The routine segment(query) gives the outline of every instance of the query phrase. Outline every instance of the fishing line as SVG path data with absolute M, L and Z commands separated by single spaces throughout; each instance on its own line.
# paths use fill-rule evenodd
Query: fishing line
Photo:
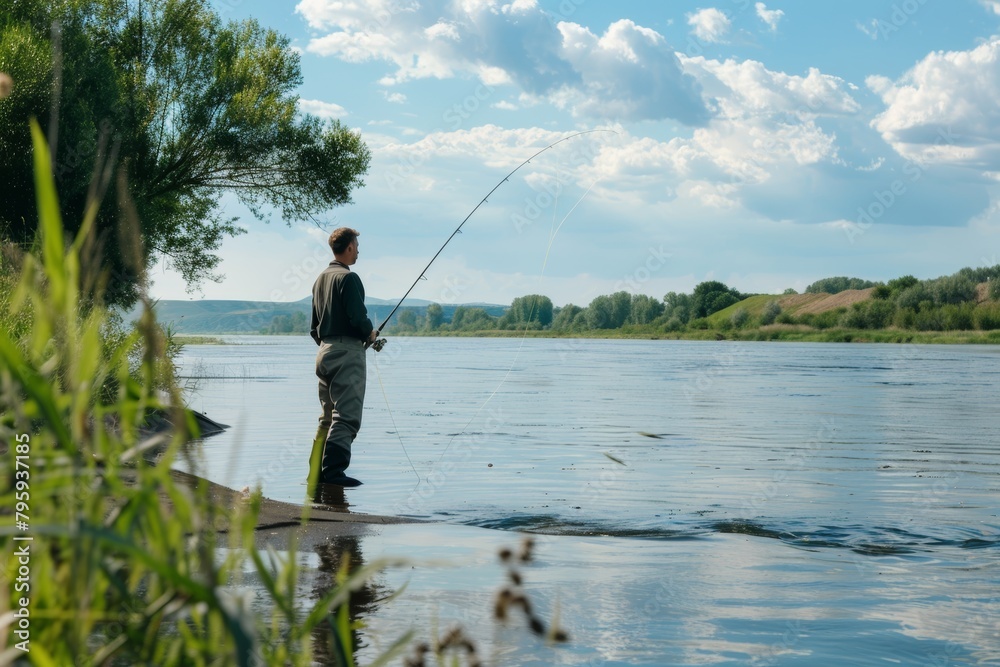
M 511 374 L 522 350 L 526 339 L 535 305 L 529 315 L 520 342 L 513 359 L 503 378 L 497 386 L 479 407 L 468 422 L 459 432 L 452 436 L 438 460 L 439 463 L 450 449 L 455 439 L 466 432 L 468 428 L 476 419 L 489 402 L 493 399 L 503 386 Z M 555 238 L 564 223 L 602 178 L 598 177 L 570 209 L 551 234 L 536 285 L 541 284 Z
M 376 330 L 376 335 L 381 332 L 398 309 L 416 286 L 425 276 L 430 267 L 453 238 L 460 233 L 463 226 L 473 215 L 503 183 L 508 182 L 510 177 L 536 157 L 560 143 L 581 135 L 599 132 L 618 132 L 608 129 L 594 129 L 575 133 L 562 138 L 544 147 L 519 164 L 502 179 L 482 198 L 445 241 L 383 321 Z M 511 364 L 502 380 L 476 411 L 464 428 L 452 436 L 438 460 L 442 460 L 457 437 L 463 434 L 502 387 L 511 373 L 523 346 L 534 310 L 534 305 L 526 323 L 520 345 Z M 598 177 L 570 210 L 550 236 L 539 278 L 539 284 L 544 273 L 555 237 L 565 221 L 601 179 Z M 411 467 L 418 480 L 418 486 L 421 478 L 406 449 L 393 417 L 378 365 L 376 360 L 376 369 L 385 402 L 397 437 Z M 372 345 L 379 352 L 385 343 L 383 338 Z
M 417 485 L 422 480 L 406 449 L 401 437 L 401 435 L 394 419 L 387 393 L 382 378 L 378 358 L 376 355 L 375 364 L 376 372 L 379 384 L 394 431 L 396 434 L 400 445 L 410 465 L 412 470 L 417 478 Z
M 472 216 L 502 184 L 508 181 L 511 176 L 542 153 L 567 140 L 587 134 L 598 132 L 612 132 L 618 134 L 614 130 L 606 129 L 594 129 L 575 133 L 562 138 L 544 147 L 522 162 L 512 170 L 489 191 L 455 229 L 427 264 L 407 291 L 376 330 L 377 332 L 381 332 L 393 315 L 413 290 L 420 280 L 425 279 L 426 272 L 445 248 L 456 235 L 460 233 L 463 226 Z

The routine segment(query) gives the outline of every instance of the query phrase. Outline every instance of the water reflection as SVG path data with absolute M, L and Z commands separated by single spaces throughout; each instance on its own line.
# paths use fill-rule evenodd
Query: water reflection
M 313 660 L 324 665 L 342 665 L 351 664 L 346 658 L 347 649 L 353 657 L 359 650 L 367 647 L 359 630 L 359 619 L 374 615 L 378 612 L 380 601 L 390 596 L 391 592 L 385 584 L 374 579 L 367 579 L 351 591 L 346 607 L 346 625 L 349 629 L 351 647 L 345 647 L 338 629 L 338 616 L 344 613 L 342 605 L 332 609 L 330 614 L 313 632 Z M 318 575 L 313 582 L 311 598 L 315 600 L 320 600 L 345 581 L 351 575 L 363 567 L 365 561 L 359 537 L 355 535 L 342 535 L 331 538 L 328 542 L 316 545 L 315 551 L 319 558 Z
M 325 510 L 349 513 L 349 509 L 350 505 L 347 500 L 344 487 L 337 485 L 319 483 L 314 493 L 312 500 L 316 505 L 320 506 Z
M 351 578 L 381 556 L 368 557 L 365 538 L 380 528 L 348 517 L 339 518 L 330 514 L 353 514 L 344 487 L 319 484 L 311 499 L 315 505 L 307 509 L 309 521 L 301 524 L 297 508 L 281 503 L 263 506 L 261 512 L 263 522 L 255 533 L 257 549 L 272 550 L 283 559 L 294 558 L 298 565 L 298 613 L 302 619 L 318 604 L 341 591 L 350 590 L 343 604 L 332 606 L 325 618 L 311 631 L 312 665 L 338 665 L 357 664 L 355 657 L 360 651 L 375 649 L 360 629 L 362 620 L 380 615 L 383 602 L 394 595 L 394 589 L 386 583 L 384 571 L 374 569 L 367 578 Z M 270 605 L 263 582 L 251 570 L 244 582 L 257 592 L 254 598 L 262 616 L 269 619 L 275 611 Z

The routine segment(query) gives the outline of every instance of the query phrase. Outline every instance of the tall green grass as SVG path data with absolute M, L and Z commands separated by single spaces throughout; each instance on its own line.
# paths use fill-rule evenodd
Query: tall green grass
M 40 224 L 39 257 L 24 254 L 15 287 L 9 270 L 0 319 L 0 509 L 0 548 L 2 552 L 0 610 L 0 665 L 21 659 L 37 665 L 311 665 L 311 632 L 327 623 L 341 646 L 350 647 L 350 626 L 334 611 L 343 606 L 351 589 L 385 563 L 367 564 L 303 610 L 295 558 L 260 552 L 253 544 L 260 494 L 240 508 L 219 507 L 210 497 L 207 484 L 189 485 L 177 481 L 169 470 L 196 429 L 169 371 L 167 344 L 147 302 L 135 332 L 107 336 L 108 317 L 86 274 L 92 209 L 76 238 L 66 245 L 45 137 L 33 122 L 35 176 Z M 269 598 L 270 615 L 251 611 L 247 600 L 234 593 L 244 570 L 252 571 Z M 151 411 L 166 411 L 176 427 L 169 435 L 146 436 L 141 426 Z M 18 648 L 22 598 L 27 600 L 30 653 Z M 27 544 L 30 551 L 25 578 L 13 550 Z M 10 507 L 27 516 L 27 530 L 17 527 Z M 143 456 L 154 445 L 162 452 L 154 465 Z M 401 640 L 375 664 L 383 663 L 403 648 Z M 353 665 L 350 648 L 340 652 L 340 664 Z

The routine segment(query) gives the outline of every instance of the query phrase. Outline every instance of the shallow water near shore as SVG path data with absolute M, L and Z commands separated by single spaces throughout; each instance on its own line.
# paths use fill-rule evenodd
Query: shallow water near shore
M 351 511 L 432 519 L 436 523 L 381 527 L 347 545 L 365 558 L 412 556 L 418 567 L 384 572 L 380 583 L 390 591 L 408 584 L 403 596 L 365 611 L 361 664 L 414 623 L 462 621 L 499 665 L 878 664 L 1000 664 L 1000 419 L 1000 347 L 518 339 L 393 338 L 383 353 L 370 352 L 366 409 L 350 472 L 366 483 L 344 493 Z M 270 498 L 301 503 L 318 410 L 313 365 L 316 347 L 308 337 L 233 337 L 225 345 L 188 345 L 180 359 L 191 407 L 233 428 L 199 443 L 206 476 L 232 488 L 259 484 Z M 527 592 L 544 618 L 558 617 L 572 638 L 566 646 L 547 647 L 523 631 L 494 629 L 491 597 L 505 579 L 495 549 L 518 544 L 520 532 L 536 537 L 536 561 L 523 567 Z

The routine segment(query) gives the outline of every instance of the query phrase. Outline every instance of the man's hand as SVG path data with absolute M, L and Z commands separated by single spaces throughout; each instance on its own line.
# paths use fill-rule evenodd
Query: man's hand
M 378 330 L 374 330 L 365 342 L 365 348 L 371 347 L 375 349 L 376 352 L 380 352 L 383 348 L 386 342 L 386 339 L 379 339 L 378 336 L 380 332 Z
M 380 351 L 381 347 L 378 343 L 377 335 L 378 337 L 379 331 L 377 330 L 373 330 L 368 337 L 364 342 L 364 348 L 367 349 L 375 345 L 376 351 Z

